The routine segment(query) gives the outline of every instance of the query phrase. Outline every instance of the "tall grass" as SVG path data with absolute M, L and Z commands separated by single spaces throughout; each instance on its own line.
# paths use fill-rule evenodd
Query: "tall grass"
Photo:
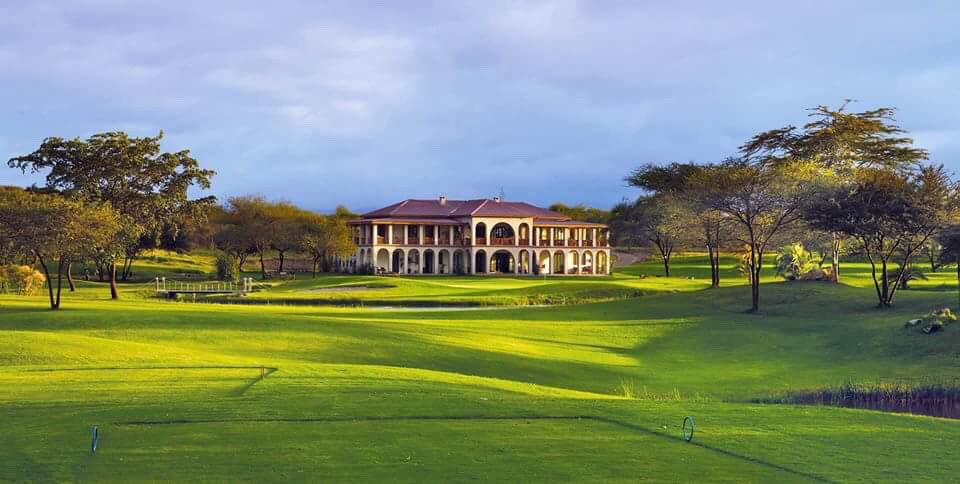
M 847 383 L 834 388 L 795 392 L 781 398 L 756 400 L 760 403 L 792 403 L 835 406 L 850 408 L 866 409 L 960 419 L 960 387 L 936 384 L 924 385 L 914 385 L 903 383 L 881 383 L 869 385 L 860 385 Z

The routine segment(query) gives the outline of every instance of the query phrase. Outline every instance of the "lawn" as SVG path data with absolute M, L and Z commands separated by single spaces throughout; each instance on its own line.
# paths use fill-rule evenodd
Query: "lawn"
M 577 481 L 949 481 L 960 472 L 960 421 L 829 407 L 756 404 L 750 402 L 795 391 L 852 383 L 895 382 L 960 386 L 960 325 L 931 336 L 903 329 L 904 320 L 956 302 L 954 274 L 936 274 L 899 295 L 892 310 L 878 311 L 864 264 L 848 264 L 842 285 L 778 282 L 771 273 L 764 282 L 761 314 L 747 314 L 749 292 L 725 258 L 724 287 L 710 290 L 705 257 L 679 256 L 672 278 L 661 278 L 655 261 L 622 269 L 610 278 L 402 278 L 327 276 L 280 282 L 253 296 L 260 305 L 197 304 L 154 300 L 148 283 L 124 285 L 122 300 L 109 302 L 104 284 L 81 282 L 79 292 L 65 295 L 63 311 L 47 311 L 43 299 L 0 296 L 0 404 L 6 417 L 0 423 L 0 479 L 50 481 L 464 481 L 491 480 L 516 482 Z M 681 420 L 694 415 L 698 428 L 691 444 L 679 439 Z M 405 303 L 496 305 L 471 308 L 400 307 Z M 304 303 L 369 301 L 364 307 L 280 303 L 296 299 Z M 90 428 L 97 424 L 101 433 L 99 452 L 90 454 Z M 375 286 L 366 290 L 316 291 L 344 285 Z M 177 274 L 176 262 L 159 262 L 166 274 Z M 204 272 L 202 261 L 184 265 Z M 563 305 L 523 306 L 539 302 Z

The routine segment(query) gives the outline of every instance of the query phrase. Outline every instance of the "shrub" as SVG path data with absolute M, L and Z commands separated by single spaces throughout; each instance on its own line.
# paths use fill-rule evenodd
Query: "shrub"
M 35 295 L 39 293 L 46 281 L 44 274 L 28 266 L 10 264 L 12 265 L 0 266 L 0 292 L 22 295 Z
M 216 258 L 216 265 L 217 279 L 225 281 L 230 280 L 234 281 L 239 279 L 240 271 L 238 263 L 234 256 L 225 252 L 218 252 Z
M 785 246 L 780 249 L 776 258 L 776 274 L 783 277 L 787 280 L 795 280 L 799 279 L 806 273 L 818 267 L 816 259 L 812 253 L 805 248 L 800 242 Z

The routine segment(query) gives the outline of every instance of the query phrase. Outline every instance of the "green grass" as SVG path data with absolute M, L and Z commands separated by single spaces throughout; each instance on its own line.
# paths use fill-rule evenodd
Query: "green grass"
M 77 293 L 65 295 L 63 311 L 47 311 L 42 298 L 0 297 L 0 405 L 6 418 L 0 421 L 0 479 L 15 481 L 444 481 L 638 481 L 949 481 L 960 471 L 960 421 L 841 408 L 749 403 L 798 391 L 892 382 L 907 385 L 960 386 L 960 325 L 931 336 L 903 329 L 903 321 L 956 301 L 951 271 L 900 294 L 893 310 L 878 311 L 863 264 L 845 265 L 844 285 L 777 282 L 772 275 L 764 280 L 761 314 L 746 314 L 750 294 L 725 257 L 724 288 L 709 290 L 705 257 L 678 256 L 673 278 L 654 277 L 660 267 L 653 261 L 623 269 L 612 277 L 583 279 L 326 277 L 283 282 L 254 298 L 328 298 L 312 289 L 342 285 L 388 284 L 392 287 L 333 295 L 377 300 L 512 304 L 543 294 L 562 294 L 583 304 L 542 307 L 511 306 L 469 309 L 197 304 L 152 300 L 148 284 L 125 285 L 121 301 L 108 301 L 106 285 L 82 282 Z M 693 444 L 678 439 L 683 416 L 694 415 L 698 425 Z M 101 428 L 101 450 L 89 454 L 90 426 Z M 270 373 L 260 381 L 260 366 Z

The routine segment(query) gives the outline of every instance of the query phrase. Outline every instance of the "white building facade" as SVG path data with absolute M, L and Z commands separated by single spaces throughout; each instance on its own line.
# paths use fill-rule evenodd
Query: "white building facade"
M 352 223 L 357 250 L 353 263 L 372 265 L 378 272 L 415 275 L 426 274 L 472 275 L 489 274 L 539 275 L 602 275 L 610 273 L 609 228 L 603 224 L 575 221 L 566 216 L 522 202 L 507 202 L 499 199 L 451 200 L 441 197 L 434 200 L 407 200 L 366 214 Z

